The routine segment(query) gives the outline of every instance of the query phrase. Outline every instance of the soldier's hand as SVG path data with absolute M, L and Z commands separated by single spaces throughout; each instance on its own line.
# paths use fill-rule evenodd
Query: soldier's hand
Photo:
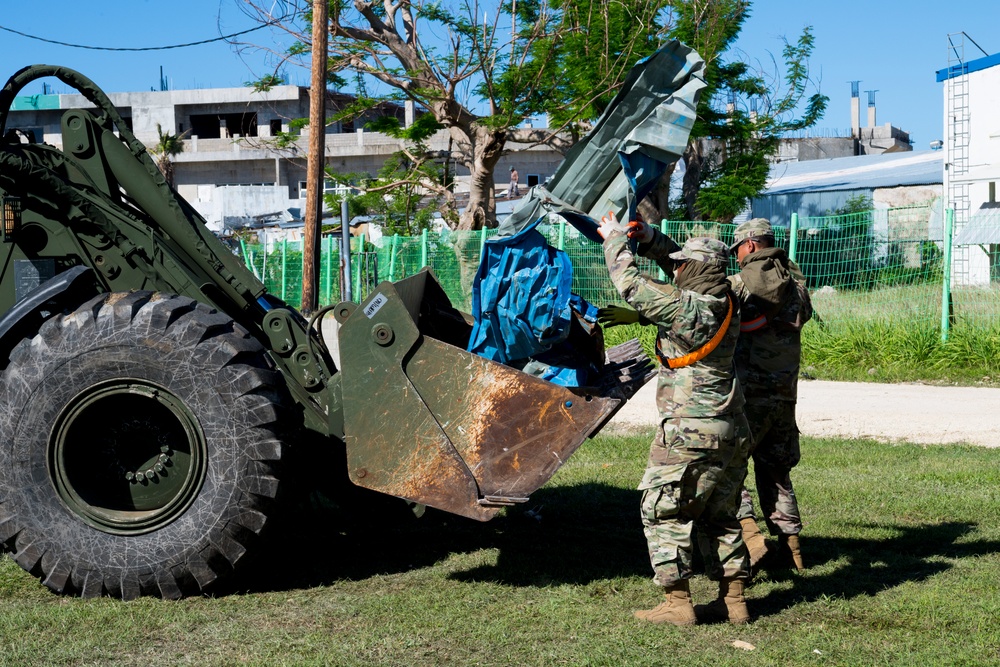
M 647 243 L 653 240 L 653 228 L 637 216 L 637 219 L 629 222 L 627 226 L 627 236 L 630 240 L 634 240 L 641 243 Z
M 614 231 L 622 231 L 622 227 L 618 222 L 614 213 L 615 212 L 609 212 L 608 214 L 602 217 L 597 232 L 605 241 Z
M 598 319 L 599 323 L 606 327 L 637 323 L 639 320 L 639 313 L 629 308 L 617 306 L 607 306 L 598 310 Z

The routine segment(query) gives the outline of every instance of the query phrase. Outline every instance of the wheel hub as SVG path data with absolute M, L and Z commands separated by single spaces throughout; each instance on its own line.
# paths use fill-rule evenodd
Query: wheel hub
M 144 380 L 116 379 L 93 385 L 74 397 L 59 414 L 49 440 L 49 459 L 50 476 L 61 499 L 72 512 L 91 525 L 105 532 L 116 534 L 141 534 L 161 528 L 183 514 L 197 496 L 205 477 L 207 454 L 205 437 L 196 418 L 178 397 L 163 387 Z

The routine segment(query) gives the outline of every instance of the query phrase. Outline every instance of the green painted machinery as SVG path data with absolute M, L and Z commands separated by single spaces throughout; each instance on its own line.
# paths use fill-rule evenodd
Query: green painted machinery
M 58 593 L 129 598 L 147 594 L 173 598 L 203 591 L 233 570 L 266 540 L 286 483 L 309 486 L 313 474 L 295 475 L 285 459 L 309 441 L 341 462 L 343 482 L 482 521 L 506 507 L 526 500 L 649 376 L 637 347 L 611 351 L 604 380 L 596 388 L 566 389 L 465 352 L 470 318 L 453 308 L 430 271 L 377 287 L 364 302 L 335 305 L 341 365 L 336 365 L 316 324 L 265 292 L 263 285 L 206 227 L 197 212 L 173 191 L 105 94 L 81 74 L 63 67 L 31 66 L 16 73 L 0 92 L 0 196 L 3 220 L 0 273 L 0 542 L 20 565 Z M 27 83 L 53 76 L 81 92 L 94 107 L 63 113 L 61 149 L 7 125 L 12 102 Z

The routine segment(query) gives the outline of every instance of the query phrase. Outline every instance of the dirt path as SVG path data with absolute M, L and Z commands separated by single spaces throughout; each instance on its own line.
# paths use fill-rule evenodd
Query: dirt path
M 852 383 L 823 381 L 800 381 L 797 420 L 803 434 L 813 436 L 853 438 L 871 438 L 889 441 L 906 441 L 925 444 L 968 443 L 991 447 L 1000 447 L 1000 388 L 947 387 L 907 384 Z M 656 422 L 655 379 L 645 386 L 612 420 L 608 428 L 626 429 L 645 428 Z

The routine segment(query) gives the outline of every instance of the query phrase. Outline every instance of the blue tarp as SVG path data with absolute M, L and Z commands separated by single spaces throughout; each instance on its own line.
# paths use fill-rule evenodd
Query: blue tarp
M 566 337 L 572 315 L 569 306 L 572 272 L 570 260 L 566 254 L 551 247 L 537 230 L 537 222 L 514 236 L 486 241 L 473 292 L 472 308 L 476 323 L 470 339 L 469 351 L 505 364 L 541 353 Z

